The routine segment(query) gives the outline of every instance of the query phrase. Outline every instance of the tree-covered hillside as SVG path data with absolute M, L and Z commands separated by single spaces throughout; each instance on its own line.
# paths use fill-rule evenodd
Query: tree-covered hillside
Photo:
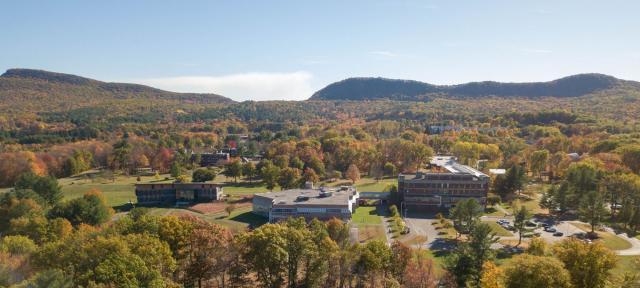
M 515 83 L 504 83 L 491 81 L 477 82 L 455 85 L 434 85 L 417 81 L 380 78 L 351 78 L 331 84 L 315 93 L 310 99 L 315 100 L 373 100 L 382 99 L 399 100 L 426 101 L 435 97 L 451 96 L 456 97 L 485 97 L 489 96 L 510 97 L 578 97 L 615 88 L 625 87 L 636 91 L 640 91 L 640 83 L 636 82 L 620 80 L 611 76 L 600 74 L 579 74 L 547 82 Z

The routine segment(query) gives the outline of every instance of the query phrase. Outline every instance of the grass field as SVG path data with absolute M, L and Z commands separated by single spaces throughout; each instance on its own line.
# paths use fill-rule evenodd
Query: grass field
M 483 223 L 488 224 L 491 228 L 494 233 L 498 236 L 504 237 L 508 237 L 513 236 L 513 233 L 505 229 L 498 224 L 492 221 L 483 221 Z
M 622 276 L 627 273 L 637 273 L 640 268 L 640 256 L 617 256 L 618 260 L 617 266 L 610 272 L 614 275 Z
M 617 236 L 609 232 L 596 231 L 600 239 L 596 241 L 601 241 L 604 246 L 612 250 L 623 250 L 628 249 L 632 247 L 631 243 L 630 243 L 624 239 Z M 586 232 L 591 232 L 591 226 L 587 224 L 577 223 L 572 223 L 570 224 Z
M 358 207 L 355 212 L 352 216 L 352 223 L 357 224 L 355 225 L 362 224 L 382 224 L 382 217 L 377 214 L 376 207 Z
M 64 199 L 71 199 L 81 197 L 87 192 L 93 189 L 97 189 L 103 193 L 109 205 L 114 206 L 120 206 L 131 202 L 136 203 L 135 188 L 135 183 L 157 183 L 168 182 L 164 179 L 169 175 L 161 175 L 160 181 L 151 176 L 145 176 L 141 177 L 141 181 L 137 181 L 137 177 L 129 176 L 116 176 L 115 179 L 103 179 L 97 178 L 93 180 L 85 177 L 75 177 L 63 178 L 58 180 L 64 195 Z
M 205 214 L 199 213 L 185 209 L 175 208 L 151 208 L 150 213 L 151 215 L 164 216 L 175 215 L 173 216 L 187 215 L 194 216 L 206 221 L 224 226 L 228 228 L 233 232 L 243 231 L 250 227 L 257 227 L 267 222 L 267 219 L 251 213 L 251 207 L 243 207 L 233 211 L 231 215 L 227 215 L 226 212 L 214 214 Z
M 386 242 L 386 238 L 384 229 L 385 228 L 381 225 L 360 224 L 362 225 L 358 225 L 358 239 L 361 244 L 365 242 L 374 240 L 378 240 Z

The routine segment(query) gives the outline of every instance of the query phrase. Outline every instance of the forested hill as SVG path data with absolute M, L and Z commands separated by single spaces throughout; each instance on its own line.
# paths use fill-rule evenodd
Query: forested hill
M 351 78 L 331 84 L 313 94 L 310 100 L 374 100 L 379 99 L 402 100 L 411 100 L 418 101 L 427 99 L 431 96 L 476 97 L 494 96 L 505 97 L 542 97 L 546 96 L 557 97 L 578 97 L 605 90 L 624 87 L 640 91 L 640 82 L 621 80 L 611 76 L 600 74 L 579 74 L 547 82 L 515 83 L 505 83 L 489 81 L 468 83 L 456 85 L 435 85 L 417 81 L 380 78 Z
M 163 100 L 187 103 L 230 103 L 235 102 L 228 98 L 214 94 L 180 93 L 166 91 L 142 85 L 123 83 L 112 83 L 95 80 L 74 75 L 58 73 L 40 70 L 26 69 L 10 69 L 0 76 L 0 107 L 4 106 L 19 109 L 25 107 L 22 105 L 39 105 L 43 108 L 57 108 L 48 106 L 62 105 L 68 107 L 72 107 L 83 104 L 96 104 L 116 100 Z

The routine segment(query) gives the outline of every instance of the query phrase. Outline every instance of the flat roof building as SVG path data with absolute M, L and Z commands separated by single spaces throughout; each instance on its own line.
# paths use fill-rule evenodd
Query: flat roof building
M 153 184 L 136 184 L 135 191 L 138 203 L 144 205 L 182 205 L 197 202 L 208 202 L 220 200 L 223 194 L 223 189 L 219 184 L 205 183 L 155 183 Z
M 355 188 L 350 186 L 344 186 L 337 188 L 326 188 L 322 187 L 318 189 L 311 188 L 303 189 L 293 189 L 275 192 L 263 193 L 255 194 L 253 198 L 253 213 L 269 218 L 269 222 L 277 222 L 281 220 L 285 220 L 290 217 L 303 217 L 308 220 L 316 218 L 322 220 L 328 220 L 332 218 L 336 218 L 346 221 L 350 220 L 353 212 L 357 206 L 357 202 L 359 195 Z
M 455 157 L 451 156 L 436 156 L 431 159 L 426 172 L 420 171 L 413 175 L 406 175 L 400 174 L 398 177 L 398 190 L 402 204 L 408 211 L 431 211 L 451 208 L 459 200 L 471 198 L 475 199 L 484 206 L 489 188 L 490 177 L 483 173 L 466 165 L 463 165 L 457 162 Z

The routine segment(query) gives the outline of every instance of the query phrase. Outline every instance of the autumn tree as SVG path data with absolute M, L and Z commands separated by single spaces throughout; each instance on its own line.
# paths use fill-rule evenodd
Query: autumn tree
M 243 165 L 242 170 L 242 174 L 247 177 L 248 177 L 251 184 L 253 182 L 253 178 L 256 176 L 257 172 L 256 165 L 252 162 L 248 162 L 244 164 Z
M 360 180 L 360 172 L 357 166 L 353 164 L 350 164 L 345 174 L 346 178 L 352 181 L 353 184 L 359 180 Z
M 278 183 L 278 181 L 280 174 L 280 168 L 270 163 L 267 165 L 263 166 L 260 170 L 260 176 L 265 184 L 267 189 L 271 191 L 273 191 L 273 190 Z
M 408 288 L 437 288 L 437 269 L 432 259 L 430 259 L 423 254 L 422 251 L 417 251 L 415 257 L 410 258 L 405 269 L 401 284 Z
M 278 184 L 282 190 L 295 188 L 300 186 L 300 180 L 302 179 L 300 174 L 300 170 L 296 168 L 292 168 L 288 167 L 281 170 L 277 181 Z
M 548 163 L 549 157 L 549 151 L 545 149 L 541 150 L 535 151 L 531 154 L 530 158 L 530 162 L 529 164 L 532 171 L 537 174 L 540 179 L 541 179 L 542 172 L 545 170 Z
M 173 161 L 170 168 L 170 175 L 175 178 L 179 177 L 183 173 L 182 168 L 179 162 L 177 161 Z
M 233 177 L 235 182 L 237 183 L 237 178 L 242 176 L 242 165 L 240 161 L 238 160 L 233 160 L 235 161 L 231 161 L 224 166 L 224 170 L 223 174 L 227 177 Z
M 467 199 L 458 201 L 455 206 L 451 208 L 449 214 L 453 221 L 457 231 L 461 234 L 465 233 L 469 233 L 472 229 L 471 229 L 478 221 L 483 212 L 483 208 L 478 201 L 472 198 Z
M 15 189 L 31 189 L 36 193 L 49 205 L 55 205 L 62 197 L 62 191 L 60 186 L 56 178 L 49 176 L 39 176 L 33 173 L 26 173 L 21 175 L 18 179 L 15 184 Z
M 397 174 L 397 169 L 395 165 L 394 164 L 390 162 L 386 162 L 384 165 L 383 169 L 386 176 L 393 177 Z
M 516 247 L 520 245 L 522 241 L 523 235 L 528 230 L 526 227 L 526 223 L 531 217 L 530 213 L 526 207 L 526 206 L 522 205 L 518 207 L 514 207 L 514 225 L 513 225 L 518 232 L 518 243 Z
M 635 173 L 640 175 L 640 145 L 627 145 L 629 146 L 624 146 L 619 149 L 620 150 L 621 158 L 625 165 Z
M 210 285 L 204 284 L 208 279 L 217 278 L 223 283 L 225 282 L 225 276 L 230 261 L 232 261 L 228 252 L 231 244 L 232 236 L 230 232 L 225 228 L 215 224 L 211 224 L 201 220 L 196 219 L 192 219 L 194 226 L 187 240 L 185 248 L 187 256 L 182 264 L 181 270 L 185 272 L 182 277 L 185 283 L 197 282 L 197 287 L 209 287 Z
M 581 200 L 578 212 L 581 219 L 591 225 L 591 234 L 595 234 L 595 227 L 600 224 L 607 212 L 604 201 L 602 196 L 599 192 L 595 191 L 591 191 L 584 196 Z
M 319 177 L 314 170 L 310 168 L 306 168 L 304 171 L 303 176 L 302 176 L 305 182 L 316 183 L 320 181 L 320 179 Z
M 576 239 L 570 238 L 560 242 L 553 247 L 554 254 L 564 265 L 569 272 L 574 287 L 597 288 L 605 287 L 610 276 L 610 272 L 616 265 L 617 260 L 615 254 L 598 242 L 590 243 L 586 243 Z
M 508 264 L 504 272 L 505 278 L 504 280 L 506 288 L 526 288 L 549 287 L 569 288 L 572 287 L 570 273 L 563 267 L 563 263 L 552 257 L 537 256 L 526 254 L 514 256 L 512 261 Z M 585 286 L 575 286 L 578 287 L 587 287 Z
M 547 253 L 547 244 L 545 240 L 539 237 L 534 237 L 536 238 L 531 239 L 529 243 L 529 245 L 526 250 L 526 253 L 536 256 L 545 256 Z
M 482 274 L 480 280 L 480 288 L 501 288 L 505 287 L 503 283 L 504 279 L 504 271 L 496 265 L 492 261 L 488 261 L 483 264 L 482 269 Z
M 74 225 L 78 225 L 81 223 L 92 225 L 100 225 L 110 220 L 114 212 L 112 208 L 106 204 L 106 200 L 102 193 L 99 190 L 95 189 L 86 193 L 80 198 L 76 198 L 59 204 L 53 207 L 50 213 L 53 217 L 59 217 L 67 219 Z
M 476 287 L 480 285 L 480 281 L 483 270 L 483 266 L 485 262 L 493 260 L 494 256 L 494 252 L 490 247 L 499 240 L 489 225 L 483 223 L 479 223 L 472 226 L 469 236 L 469 241 L 459 244 L 454 251 L 446 258 L 445 269 L 455 277 L 456 284 L 462 287 L 469 285 Z
M 216 176 L 215 170 L 206 168 L 201 168 L 193 171 L 192 177 L 192 181 L 195 182 L 205 182 L 214 180 Z

